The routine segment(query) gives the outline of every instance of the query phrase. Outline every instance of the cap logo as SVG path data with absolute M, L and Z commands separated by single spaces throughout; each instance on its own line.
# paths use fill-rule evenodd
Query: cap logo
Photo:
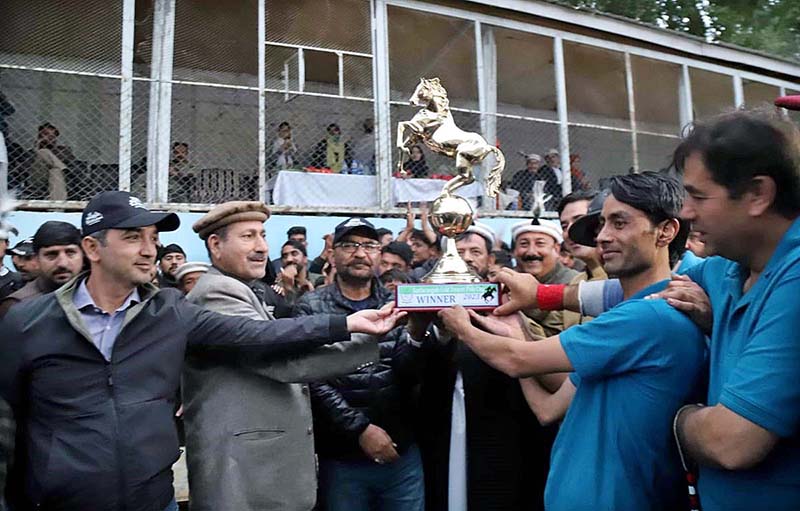
M 146 209 L 144 205 L 140 199 L 136 197 L 131 196 L 129 199 L 129 204 L 131 207 L 138 208 Z
M 362 220 L 358 218 L 353 218 L 349 220 L 344 225 L 344 227 L 360 226 L 364 224 Z
M 91 226 L 96 224 L 102 221 L 104 217 L 103 214 L 97 211 L 94 211 L 87 214 L 84 221 L 86 225 Z

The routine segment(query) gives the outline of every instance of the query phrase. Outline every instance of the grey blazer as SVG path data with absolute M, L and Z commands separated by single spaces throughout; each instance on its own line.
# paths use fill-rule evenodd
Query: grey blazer
M 188 352 L 183 375 L 183 400 L 191 510 L 264 510 L 309 511 L 315 504 L 317 484 L 311 409 L 307 382 L 326 379 L 354 371 L 358 366 L 378 361 L 378 347 L 375 339 L 368 336 L 352 335 L 353 340 L 324 346 L 304 355 L 269 360 L 218 350 L 199 349 Z M 211 268 L 197 283 L 187 298 L 192 302 L 219 313 L 263 320 L 274 320 L 247 284 Z

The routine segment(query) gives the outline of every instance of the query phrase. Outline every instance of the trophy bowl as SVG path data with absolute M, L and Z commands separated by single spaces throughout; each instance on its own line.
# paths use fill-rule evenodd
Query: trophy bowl
M 468 201 L 462 197 L 454 195 L 440 195 L 432 204 L 429 218 L 432 225 L 440 234 L 449 238 L 453 238 L 466 231 L 472 223 L 474 215 L 472 208 Z

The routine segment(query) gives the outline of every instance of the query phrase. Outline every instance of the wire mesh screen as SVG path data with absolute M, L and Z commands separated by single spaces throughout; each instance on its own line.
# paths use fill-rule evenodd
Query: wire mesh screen
M 671 137 L 663 136 L 658 136 L 640 133 L 637 137 L 637 141 L 639 165 L 639 171 L 656 171 L 668 168 L 671 164 L 673 153 L 681 140 L 676 136 Z
M 571 157 L 579 160 L 580 169 L 592 187 L 597 187 L 599 182 L 603 178 L 632 171 L 633 163 L 630 133 L 620 131 L 570 126 L 569 133 Z
M 573 43 L 565 43 L 564 48 L 567 100 L 570 121 L 574 122 L 621 128 L 630 128 L 624 55 L 621 53 Z
M 133 85 L 133 96 L 132 101 L 133 107 L 131 117 L 131 155 L 130 188 L 134 195 L 142 199 L 146 198 L 147 184 L 147 155 L 148 133 L 148 118 L 150 94 L 150 82 L 145 80 L 134 80 Z
M 100 191 L 118 188 L 119 81 L 115 79 L 11 69 L 0 69 L 0 89 L 5 97 L 3 121 L 9 155 L 9 188 L 15 190 L 21 200 L 85 200 Z
M 258 91 L 191 85 L 175 84 L 172 91 L 172 139 L 168 187 L 170 202 L 189 203 L 212 203 L 235 199 L 256 199 L 258 195 L 258 137 Z
M 102 0 L 81 1 L 79 8 L 72 2 L 56 2 L 44 0 L 3 0 L 0 4 L 0 62 L 11 65 L 111 74 L 119 74 L 122 18 L 122 2 L 110 2 Z
M 638 131 L 645 131 L 659 134 L 676 135 L 680 132 L 679 108 L 679 86 L 680 66 L 639 57 L 631 56 L 631 62 L 635 108 L 636 126 Z
M 369 0 L 268 0 L 266 4 L 266 26 L 267 40 L 295 45 L 372 54 L 370 10 Z
M 734 108 L 734 96 L 732 78 L 729 76 L 702 70 L 690 68 L 690 76 L 692 91 L 694 118 L 698 120 L 705 119 Z
M 743 90 L 745 103 L 748 108 L 762 107 L 765 106 L 769 107 L 773 105 L 775 99 L 780 96 L 780 91 L 779 87 L 748 80 L 743 80 Z

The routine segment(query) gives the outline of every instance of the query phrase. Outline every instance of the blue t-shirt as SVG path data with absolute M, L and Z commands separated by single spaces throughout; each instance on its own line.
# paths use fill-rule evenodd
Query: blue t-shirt
M 739 264 L 719 257 L 710 258 L 686 273 L 704 288 L 710 297 L 714 318 L 710 350 L 708 405 L 721 404 L 739 415 L 779 436 L 780 440 L 763 462 L 750 470 L 728 471 L 701 466 L 698 487 L 702 508 L 706 511 L 741 509 L 800 510 L 800 352 L 800 218 L 787 231 L 757 281 L 747 293 L 742 294 L 742 288 L 747 275 Z
M 550 511 L 676 509 L 686 494 L 680 463 L 672 436 L 672 420 L 677 409 L 687 402 L 702 372 L 705 347 L 703 335 L 693 322 L 662 300 L 643 300 L 644 296 L 662 290 L 667 283 L 666 279 L 643 290 L 591 322 L 568 329 L 560 335 L 560 341 L 577 375 L 577 390 L 555 442 L 545 494 L 545 507 Z

